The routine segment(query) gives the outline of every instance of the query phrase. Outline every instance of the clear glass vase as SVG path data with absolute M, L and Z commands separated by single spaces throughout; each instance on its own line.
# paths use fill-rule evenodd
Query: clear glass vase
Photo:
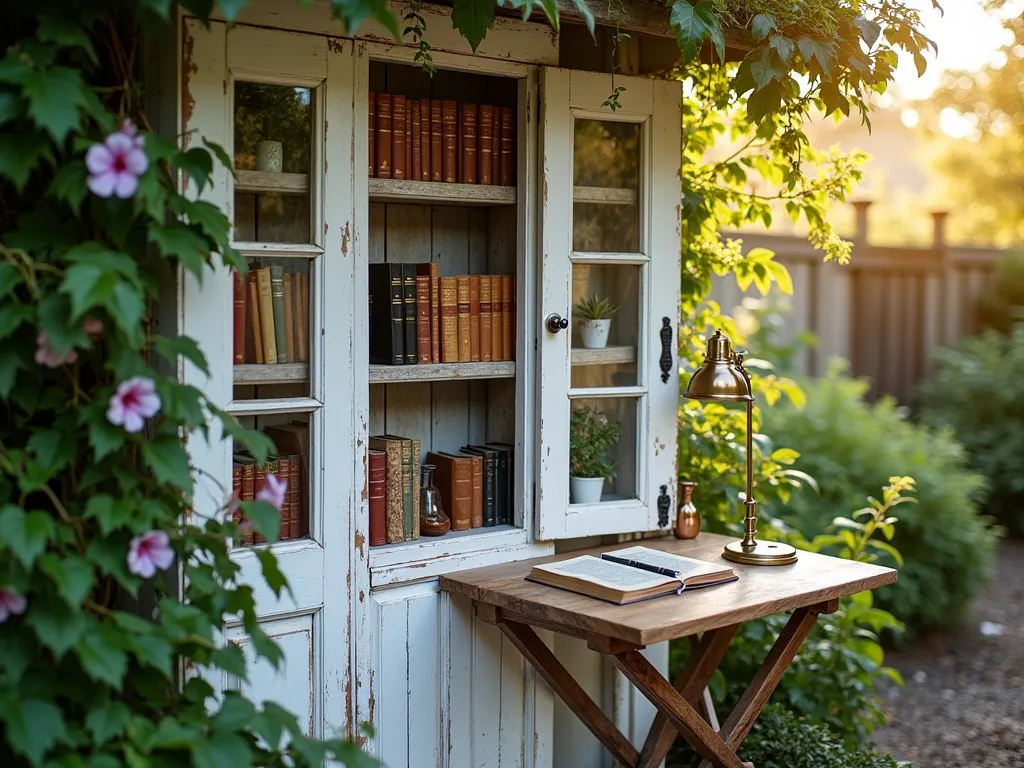
M 450 531 L 450 521 L 444 510 L 440 492 L 433 484 L 433 473 L 436 466 L 424 463 L 421 467 L 420 511 L 420 536 L 442 536 Z

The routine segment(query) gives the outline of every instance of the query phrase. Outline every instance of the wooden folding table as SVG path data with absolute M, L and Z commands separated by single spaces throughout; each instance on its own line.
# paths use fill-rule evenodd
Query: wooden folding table
M 533 565 L 588 554 L 598 555 L 621 547 L 610 546 L 454 573 L 440 577 L 440 589 L 472 599 L 478 618 L 497 625 L 621 765 L 633 768 L 654 768 L 666 757 L 678 733 L 704 758 L 700 768 L 745 768 L 738 754 L 740 746 L 820 614 L 835 612 L 840 597 L 893 583 L 897 573 L 891 569 L 801 551 L 797 564 L 770 567 L 732 565 L 740 577 L 736 582 L 622 606 L 524 580 Z M 636 748 L 577 683 L 535 632 L 538 627 L 586 640 L 590 648 L 605 655 L 659 710 L 641 751 Z M 733 712 L 716 733 L 695 707 L 741 623 L 783 612 L 793 614 Z M 695 650 L 672 684 L 638 651 L 651 643 L 687 637 Z M 657 539 L 642 542 L 645 546 L 713 562 L 724 562 L 720 555 L 728 537 L 704 533 L 696 540 Z

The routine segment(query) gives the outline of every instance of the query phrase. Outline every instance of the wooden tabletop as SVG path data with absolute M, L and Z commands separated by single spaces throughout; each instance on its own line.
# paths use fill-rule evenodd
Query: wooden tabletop
M 726 562 L 720 553 L 730 537 L 705 533 L 694 540 L 658 539 L 601 547 L 448 574 L 440 577 L 440 589 L 498 608 L 516 620 L 576 636 L 600 635 L 644 646 L 819 603 L 896 582 L 897 573 L 893 569 L 800 551 L 798 563 L 786 566 L 744 566 Z M 622 606 L 525 580 L 532 566 L 587 554 L 596 555 L 637 544 L 732 567 L 740 578 L 734 582 Z

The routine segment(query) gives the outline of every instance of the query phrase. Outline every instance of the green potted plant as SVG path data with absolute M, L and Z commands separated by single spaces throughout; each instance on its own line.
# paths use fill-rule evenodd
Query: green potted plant
M 600 502 L 605 480 L 614 478 L 617 469 L 616 463 L 605 456 L 607 449 L 619 441 L 620 423 L 609 419 L 603 412 L 588 406 L 572 408 L 570 419 L 570 494 L 572 503 L 583 504 Z
M 574 308 L 574 316 L 578 325 L 583 346 L 588 349 L 602 349 L 607 346 L 610 330 L 611 320 L 617 311 L 617 306 L 608 298 L 594 294 L 584 297 Z

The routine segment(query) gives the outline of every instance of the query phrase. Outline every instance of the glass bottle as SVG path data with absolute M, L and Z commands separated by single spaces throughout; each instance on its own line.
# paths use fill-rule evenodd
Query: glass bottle
M 428 464 L 422 464 L 421 469 L 420 510 L 420 534 L 424 536 L 441 536 L 450 531 L 450 521 L 444 510 L 440 492 L 433 484 L 433 473 L 436 465 Z
M 696 487 L 696 483 L 691 481 L 680 481 L 679 485 L 677 518 L 674 530 L 675 537 L 679 539 L 693 539 L 697 537 L 701 528 L 701 520 L 700 515 L 692 500 L 693 489 Z

